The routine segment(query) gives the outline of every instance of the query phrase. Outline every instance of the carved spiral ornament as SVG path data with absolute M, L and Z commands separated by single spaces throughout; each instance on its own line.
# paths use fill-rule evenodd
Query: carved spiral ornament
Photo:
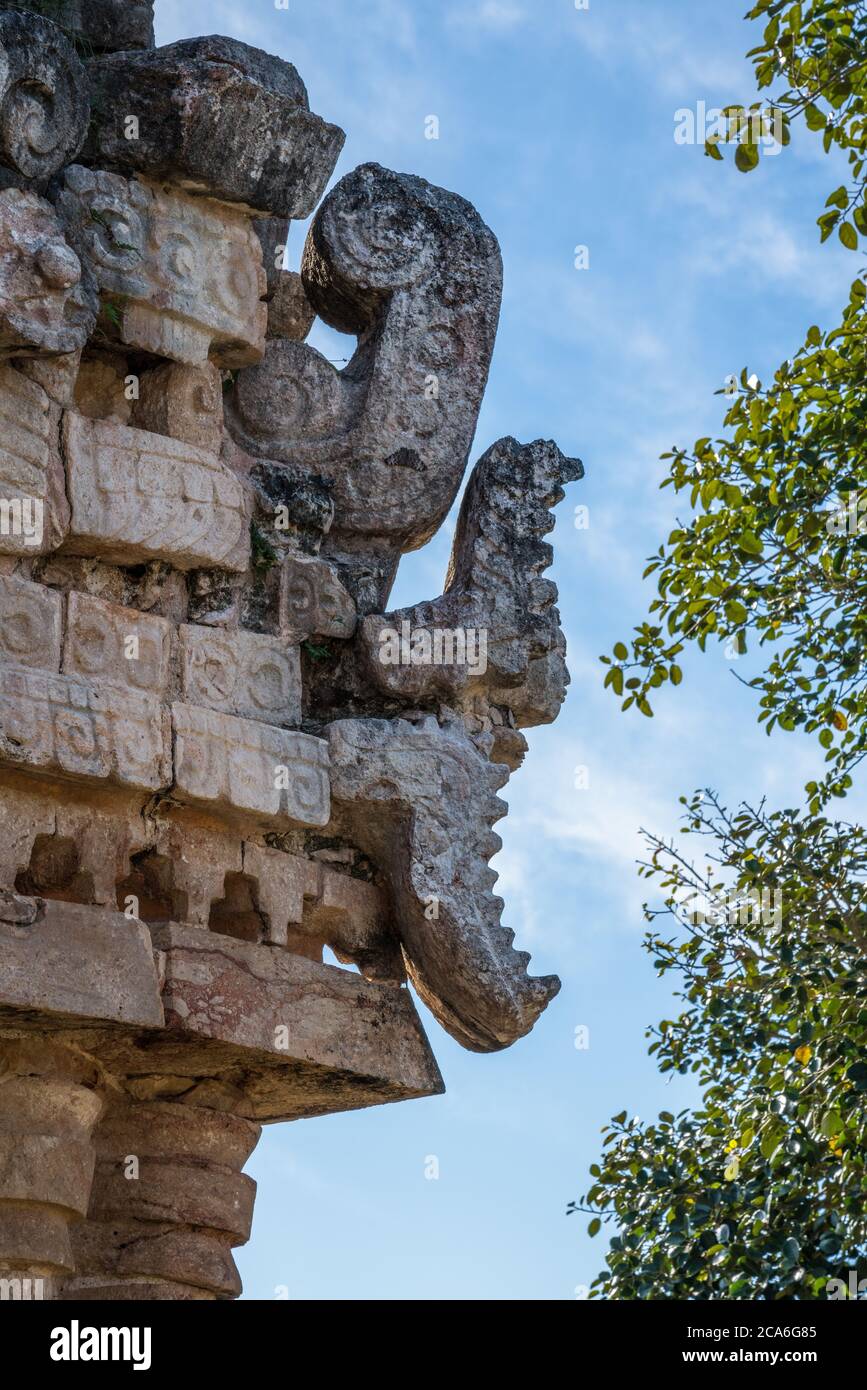
M 0 14 L 0 161 L 23 185 L 41 186 L 75 157 L 85 138 L 90 112 L 85 71 L 74 49 L 57 27 L 39 16 L 12 11 Z

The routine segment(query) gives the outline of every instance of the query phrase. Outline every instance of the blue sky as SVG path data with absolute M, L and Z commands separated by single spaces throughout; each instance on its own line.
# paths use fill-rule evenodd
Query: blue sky
M 566 1203 L 584 1188 L 604 1120 L 623 1107 L 645 1118 L 688 1101 L 687 1083 L 665 1084 L 646 1055 L 645 1025 L 667 1014 L 668 996 L 641 949 L 643 892 L 634 870 L 642 825 L 667 834 L 677 826 L 677 795 L 708 784 L 726 796 L 788 804 L 819 765 L 811 744 L 783 734 L 769 740 L 756 728 L 754 701 L 721 653 L 684 661 L 685 684 L 659 699 L 654 721 L 623 714 L 602 687 L 598 657 L 641 619 L 649 593 L 639 581 L 645 559 L 672 527 L 673 494 L 659 491 L 661 451 L 719 430 L 724 402 L 712 393 L 745 365 L 762 377 L 797 347 L 810 323 L 831 326 L 859 262 L 836 243 L 820 249 L 814 221 L 838 177 L 813 140 L 802 138 L 747 177 L 674 140 L 676 110 L 752 98 L 751 69 L 742 56 L 759 38 L 742 19 L 746 0 L 595 0 L 579 11 L 572 0 L 291 0 L 284 11 L 266 0 L 157 0 L 157 42 L 219 31 L 292 60 L 308 85 L 313 110 L 348 131 L 336 178 L 368 159 L 425 177 L 470 199 L 500 239 L 506 268 L 500 334 L 472 459 L 502 435 L 552 438 L 585 461 L 587 475 L 558 510 L 555 566 L 573 682 L 558 724 L 530 733 L 531 754 L 506 791 L 511 815 L 498 826 L 505 847 L 494 863 L 518 945 L 533 952 L 533 971 L 560 973 L 564 987 L 529 1039 L 494 1057 L 465 1053 L 421 1010 L 448 1089 L 445 1097 L 269 1128 L 247 1170 L 260 1182 L 253 1238 L 238 1255 L 247 1298 L 573 1299 L 602 1266 L 603 1238 L 587 1239 L 585 1218 L 565 1217 Z M 394 602 L 406 604 L 440 593 L 450 544 L 453 517 L 431 544 L 401 565 Z M 347 356 L 352 345 L 317 324 L 309 340 L 333 357 Z M 306 228 L 295 226 L 288 261 L 297 267 Z M 589 529 L 575 529 L 574 507 L 589 507 Z M 575 790 L 576 766 L 589 768 L 590 788 Z M 589 1049 L 575 1050 L 575 1028 L 589 1027 Z M 589 270 L 574 268 L 578 245 L 589 247 Z M 429 115 L 439 117 L 440 139 L 424 138 Z M 439 1161 L 439 1179 L 424 1177 L 430 1155 Z

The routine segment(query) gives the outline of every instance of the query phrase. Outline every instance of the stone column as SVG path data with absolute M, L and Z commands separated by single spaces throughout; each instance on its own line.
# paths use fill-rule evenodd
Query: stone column
M 69 1300 L 211 1300 L 237 1298 L 242 1285 L 230 1250 L 249 1239 L 256 1184 L 240 1171 L 256 1144 L 261 1126 L 214 1109 L 168 1102 L 122 1102 L 108 1112 L 96 1134 L 98 1159 L 88 1220 L 74 1234 L 76 1276 L 65 1283 L 64 1297 Z
M 87 1214 L 95 1161 L 92 1133 L 104 1105 L 98 1069 L 90 1059 L 64 1046 L 40 1039 L 0 1039 L 0 1270 L 5 1280 L 43 1280 L 20 1297 L 52 1297 L 55 1277 L 70 1273 L 74 1267 L 70 1236 L 71 1226 Z

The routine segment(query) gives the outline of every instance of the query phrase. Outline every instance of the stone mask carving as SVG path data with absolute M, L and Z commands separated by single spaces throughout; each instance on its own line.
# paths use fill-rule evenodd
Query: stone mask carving
M 297 276 L 277 268 L 289 221 L 314 209 L 334 169 L 344 134 L 310 111 L 305 86 L 292 66 L 235 40 L 208 37 L 154 49 L 151 5 L 71 0 L 63 22 L 88 57 L 85 66 L 39 5 L 0 9 L 0 1100 L 0 1271 L 47 1278 L 52 1298 L 216 1299 L 241 1289 L 230 1251 L 249 1235 L 254 1185 L 240 1172 L 264 1123 L 439 1093 L 443 1083 L 406 985 L 408 980 L 452 1037 L 480 1053 L 507 1047 L 529 1032 L 560 986 L 555 975 L 531 976 L 493 890 L 502 789 L 527 750 L 522 729 L 555 718 L 569 681 L 545 534 L 563 487 L 583 472 L 552 443 L 499 440 L 473 468 L 443 595 L 408 609 L 385 611 L 399 557 L 429 540 L 447 516 L 463 479 L 494 347 L 503 280 L 498 242 L 468 202 L 419 178 L 367 164 L 345 175 L 319 205 Z M 358 340 L 343 372 L 303 341 L 315 316 Z M 142 1165 L 134 1185 L 120 1171 L 130 1152 Z

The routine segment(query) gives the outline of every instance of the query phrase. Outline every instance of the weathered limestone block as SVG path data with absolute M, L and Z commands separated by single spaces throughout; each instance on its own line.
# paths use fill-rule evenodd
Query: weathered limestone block
M 407 990 L 369 981 L 296 954 L 171 924 L 151 928 L 155 946 L 164 954 L 164 1003 L 169 1038 L 177 1044 L 171 1058 L 174 1069 L 186 1074 L 201 1063 L 202 1054 L 223 1059 L 225 1068 L 242 1068 L 249 1113 L 262 1120 L 291 1118 L 441 1092 L 442 1081 Z
M 80 259 L 66 241 L 52 205 L 33 193 L 10 187 L 0 192 L 0 357 L 72 353 L 83 347 L 96 322 L 96 297 L 91 288 L 83 284 Z
M 242 487 L 235 475 L 215 455 L 165 437 L 103 421 L 89 421 L 71 411 L 63 417 L 63 440 L 73 521 L 65 549 L 71 553 L 94 555 L 111 562 L 126 564 L 163 558 L 180 570 L 212 566 L 243 572 L 249 553 L 249 524 Z
M 59 671 L 62 633 L 63 609 L 61 595 L 41 585 L 12 577 L 0 577 L 0 662 L 55 672 Z
M 132 403 L 127 394 L 126 383 L 128 371 L 125 359 L 118 353 L 101 353 L 82 360 L 76 377 L 71 405 L 75 412 L 89 419 L 100 420 L 112 420 L 125 425 L 131 423 Z
M 228 714 L 285 727 L 295 727 L 301 722 L 301 678 L 299 649 L 274 638 L 241 630 L 230 632 L 185 624 L 180 630 L 182 688 L 184 701 Z
M 73 408 L 75 404 L 75 390 L 81 366 L 81 350 L 49 357 L 16 357 L 16 370 L 40 386 L 46 393 L 52 402 L 66 408 Z
M 327 743 L 304 734 L 180 703 L 172 708 L 175 744 L 175 795 L 186 801 L 308 826 L 324 826 L 329 820 L 330 804 Z
M 76 155 L 85 138 L 90 112 L 85 71 L 72 45 L 56 25 L 38 16 L 4 6 L 0 12 L 0 184 L 7 187 L 11 181 L 22 186 L 44 186 L 53 175 Z
M 42 389 L 9 366 L 0 368 L 0 555 L 40 555 L 56 549 L 68 531 L 70 514 L 62 462 L 57 444 L 59 414 Z
M 49 1280 L 74 1269 L 69 1226 L 87 1213 L 95 1161 L 92 1133 L 104 1103 L 97 1067 L 85 1057 L 58 1044 L 37 1038 L 0 1040 L 0 1269 L 7 1275 Z
M 136 428 L 164 435 L 216 454 L 220 453 L 223 429 L 222 379 L 218 368 L 209 363 L 201 367 L 192 367 L 168 362 L 143 374 L 140 381 L 140 394 L 132 407 L 131 424 Z
M 303 933 L 320 935 L 342 963 L 356 963 L 365 978 L 400 983 L 406 979 L 399 944 L 391 929 L 391 916 L 382 890 L 373 884 L 319 865 L 318 890 L 303 920 Z
M 288 462 L 334 478 L 335 532 L 383 538 L 404 551 L 422 545 L 439 526 L 456 496 L 474 432 L 496 333 L 502 286 L 502 264 L 496 239 L 467 201 L 418 179 L 366 164 L 339 182 L 320 207 L 306 242 L 302 271 L 305 290 L 315 310 L 332 328 L 359 335 L 358 351 L 342 373 L 311 347 L 286 340 L 271 340 L 262 365 L 241 373 L 227 404 L 227 425 L 238 443 L 252 455 Z
M 541 576 L 554 557 L 551 547 L 541 539 L 554 525 L 550 511 L 564 496 L 562 484 L 582 476 L 581 462 L 565 458 L 553 443 L 540 441 L 524 447 L 508 437 L 494 445 L 473 469 L 462 503 L 444 595 L 428 603 L 365 618 L 360 635 L 364 674 L 386 695 L 403 699 L 413 707 L 431 700 L 453 700 L 458 695 L 484 691 L 511 710 L 519 727 L 554 721 L 570 681 L 565 662 L 565 641 L 559 623 L 556 586 Z M 527 684 L 531 673 L 545 672 L 543 681 Z
M 280 631 L 300 637 L 312 635 L 342 639 L 349 639 L 355 631 L 357 623 L 356 605 L 333 566 L 321 558 L 290 554 L 283 560 L 280 594 Z
M 527 973 L 528 954 L 513 950 L 514 933 L 500 925 L 503 902 L 490 891 L 497 876 L 487 865 L 502 843 L 491 827 L 508 809 L 495 794 L 508 778 L 508 769 L 491 764 L 458 722 L 442 727 L 431 717 L 417 726 L 401 720 L 344 720 L 328 726 L 335 810 L 345 813 L 355 841 L 387 871 L 395 908 L 395 928 L 401 941 L 409 977 L 421 997 L 448 1032 L 471 1051 L 493 1051 L 509 1045 L 528 1032 L 561 985 L 556 976 L 530 978 Z
M 300 926 L 304 917 L 305 900 L 318 896 L 320 867 L 311 860 L 246 841 L 243 846 L 244 873 L 256 881 L 258 902 L 266 921 L 267 930 L 266 939 L 270 944 L 285 947 L 289 942 L 289 928 Z
M 2 920 L 9 910 L 0 899 L 0 1019 L 7 1028 L 20 1018 L 23 1026 L 43 1028 L 73 1021 L 79 1028 L 92 1024 L 116 1028 L 159 1029 L 163 1024 L 163 1010 L 150 937 L 145 925 L 120 913 L 71 903 L 22 898 L 33 906 L 33 921 L 10 923 Z
M 311 113 L 305 86 L 293 65 L 231 38 L 213 37 L 184 40 L 147 53 L 122 53 L 97 60 L 87 67 L 96 119 L 85 154 L 89 161 L 99 166 L 171 180 L 188 189 L 280 217 L 305 218 L 313 211 L 327 184 L 345 139 L 344 132 Z M 138 119 L 138 139 L 129 140 L 124 125 L 130 114 Z
M 0 9 L 16 9 L 46 16 L 81 41 L 83 46 L 101 52 L 153 47 L 153 0 L 0 0 Z
M 115 1104 L 95 1131 L 97 1160 L 88 1221 L 73 1230 L 76 1277 L 65 1284 L 65 1299 L 138 1300 L 236 1297 L 241 1292 L 241 1282 L 230 1251 L 250 1238 L 256 1183 L 240 1171 L 258 1141 L 261 1127 L 245 1119 L 200 1106 L 165 1102 Z
M 89 897 L 94 905 L 113 909 L 127 905 L 118 902 L 118 884 L 126 877 L 132 855 L 141 849 L 147 838 L 147 828 L 141 814 L 140 802 L 134 799 L 124 806 L 99 804 L 93 799 L 83 800 L 76 796 L 75 802 L 56 804 L 56 834 L 60 841 L 74 846 L 81 876 L 89 880 L 90 890 Z M 39 885 L 33 885 L 29 891 L 39 892 Z
M 33 845 L 38 836 L 49 836 L 54 833 L 56 824 L 56 811 L 54 802 L 39 788 L 12 791 L 4 784 L 0 789 L 0 890 L 14 890 L 19 873 L 25 872 L 30 862 Z
M 390 917 L 382 890 L 372 883 L 339 872 L 317 861 L 248 842 L 243 845 L 244 873 L 255 882 L 258 905 L 267 923 L 266 941 L 306 955 L 305 944 L 328 945 L 344 963 L 357 963 L 365 978 L 401 982 L 405 977 L 400 961 L 398 944 L 390 929 Z
M 171 782 L 171 741 L 168 715 L 154 697 L 131 689 L 122 692 L 111 684 L 75 676 L 47 674 L 12 665 L 0 667 L 0 765 L 154 790 Z
M 242 844 L 239 833 L 217 827 L 192 824 L 187 820 L 163 820 L 155 828 L 153 850 L 166 871 L 166 886 L 175 906 L 174 919 L 201 928 L 207 928 L 213 903 L 222 897 L 226 875 L 239 874 L 243 871 Z
M 99 678 L 159 695 L 165 694 L 168 682 L 172 632 L 172 625 L 164 619 L 132 608 L 122 607 L 75 591 L 68 596 L 67 619 L 63 661 L 63 672 Z
M 70 241 L 95 282 L 109 314 L 104 315 L 106 333 L 115 331 L 121 342 L 160 357 L 200 367 L 210 358 L 221 366 L 235 368 L 261 360 L 267 323 L 266 282 L 259 241 L 247 216 L 236 209 L 159 185 L 74 165 L 63 171 L 55 200 Z

